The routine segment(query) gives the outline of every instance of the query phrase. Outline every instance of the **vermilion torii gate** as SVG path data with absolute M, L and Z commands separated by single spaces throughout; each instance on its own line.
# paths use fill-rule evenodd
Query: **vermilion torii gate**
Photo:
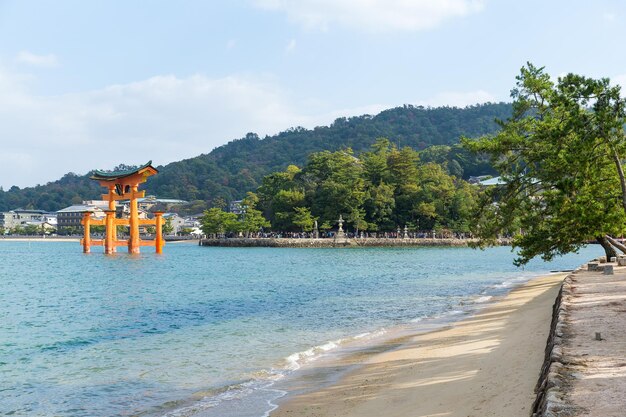
M 90 211 L 83 213 L 82 223 L 84 227 L 84 236 L 81 241 L 84 253 L 89 253 L 91 246 L 99 246 L 104 245 L 105 253 L 110 254 L 115 253 L 117 246 L 127 246 L 130 254 L 139 254 L 141 246 L 155 246 L 156 253 L 160 254 L 165 243 L 162 236 L 163 212 L 154 212 L 155 219 L 139 219 L 137 199 L 145 197 L 145 191 L 138 191 L 139 184 L 146 182 L 147 178 L 158 173 L 149 160 L 147 164 L 132 170 L 108 172 L 96 171 L 90 178 L 99 182 L 100 185 L 108 189 L 108 194 L 103 194 L 102 199 L 108 201 L 108 210 L 105 210 L 106 218 L 101 220 L 92 219 Z M 154 225 L 156 229 L 156 236 L 154 241 L 142 241 L 139 236 L 139 225 Z M 117 200 L 130 200 L 130 218 L 116 218 L 116 204 Z M 105 240 L 90 239 L 90 229 L 91 225 L 105 225 Z M 120 225 L 129 226 L 130 236 L 129 240 L 118 240 L 116 229 Z

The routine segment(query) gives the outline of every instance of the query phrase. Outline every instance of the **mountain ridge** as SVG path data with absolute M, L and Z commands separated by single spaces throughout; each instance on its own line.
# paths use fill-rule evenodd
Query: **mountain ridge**
M 457 146 L 461 136 L 475 137 L 495 132 L 499 128 L 494 119 L 507 119 L 511 114 L 511 104 L 501 102 L 474 105 L 461 108 L 444 106 L 435 108 L 407 105 L 385 110 L 377 114 L 338 118 L 332 124 L 311 129 L 296 127 L 262 138 L 251 132 L 214 149 L 210 152 L 157 167 L 160 174 L 149 179 L 145 186 L 146 193 L 165 198 L 176 198 L 196 202 L 199 210 L 212 204 L 218 197 L 227 201 L 239 198 L 258 187 L 263 176 L 292 164 L 302 166 L 310 153 L 325 150 L 333 151 L 350 146 L 356 154 L 368 149 L 378 137 L 386 137 L 398 147 L 409 146 L 420 151 L 432 146 L 451 147 L 445 159 L 456 160 L 463 169 L 465 176 L 486 173 L 489 167 L 471 161 L 469 156 Z M 6 191 L 0 191 L 0 212 L 18 208 L 35 208 L 52 211 L 86 200 L 99 198 L 102 188 L 88 178 L 91 172 L 84 175 L 69 173 L 58 180 L 45 184 L 21 189 L 15 186 Z

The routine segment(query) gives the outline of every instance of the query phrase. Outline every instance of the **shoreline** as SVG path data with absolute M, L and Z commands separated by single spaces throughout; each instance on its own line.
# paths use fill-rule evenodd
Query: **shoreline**
M 305 389 L 289 387 L 286 380 L 284 388 L 288 393 L 276 401 L 277 408 L 271 411 L 270 417 L 307 416 L 403 416 L 408 415 L 431 416 L 487 416 L 528 417 L 535 397 L 534 389 L 538 381 L 551 324 L 552 308 L 562 282 L 569 273 L 557 273 L 533 278 L 474 310 L 458 321 L 443 323 L 435 328 L 404 334 L 399 332 L 374 343 L 364 350 L 347 355 L 334 364 L 324 361 L 312 363 L 303 378 L 319 379 L 317 375 L 343 369 L 334 381 Z
M 349 238 L 344 238 L 205 238 L 200 240 L 199 245 L 207 247 L 260 247 L 283 248 L 347 248 L 370 247 L 466 247 L 478 241 L 476 239 L 442 238 Z M 510 241 L 503 239 L 500 243 L 501 247 L 510 245 Z
M 60 237 L 37 237 L 34 236 L 30 237 L 4 237 L 0 238 L 0 242 L 4 241 L 7 242 L 76 242 L 80 242 L 80 238 L 74 237 L 66 237 L 68 238 Z
M 67 242 L 80 243 L 81 238 L 75 237 L 34 237 L 0 237 L 0 242 L 57 242 Z M 198 243 L 198 239 L 193 239 L 167 240 L 166 238 L 166 244 L 192 243 L 196 246 Z

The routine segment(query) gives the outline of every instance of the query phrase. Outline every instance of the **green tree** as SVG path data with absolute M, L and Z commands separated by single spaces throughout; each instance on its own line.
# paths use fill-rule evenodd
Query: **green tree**
M 219 196 L 215 198 L 212 203 L 212 207 L 218 208 L 224 210 L 228 207 L 228 203 L 226 201 L 222 196 Z
M 414 194 L 414 198 L 413 207 L 411 211 L 412 217 L 407 223 L 413 223 L 416 219 L 422 229 L 433 229 L 450 226 L 450 211 L 456 188 L 452 177 L 446 173 L 443 167 L 434 163 L 428 163 L 419 167 L 417 175 L 418 181 L 418 189 Z
M 483 246 L 493 244 L 499 233 L 514 233 L 513 244 L 520 248 L 517 264 L 522 264 L 539 255 L 548 260 L 555 256 L 577 250 L 588 240 L 595 239 L 604 247 L 607 256 L 614 256 L 616 250 L 607 242 L 606 235 L 623 233 L 625 228 L 626 188 L 622 172 L 621 161 L 626 149 L 623 126 L 626 121 L 626 102 L 620 97 L 620 87 L 611 86 L 608 79 L 595 79 L 569 74 L 553 82 L 544 69 L 529 64 L 522 69 L 512 94 L 514 100 L 512 118 L 500 123 L 502 132 L 476 140 L 462 139 L 469 150 L 490 154 L 493 165 L 501 174 L 506 185 L 491 188 L 481 206 L 479 221 L 476 230 Z
M 304 232 L 309 232 L 313 230 L 316 218 L 312 216 L 310 209 L 305 207 L 297 207 L 294 209 L 295 213 L 293 217 L 293 224 L 298 227 Z
M 220 235 L 221 234 L 232 231 L 238 231 L 239 228 L 236 214 L 232 213 L 228 213 L 218 208 L 213 208 L 206 210 L 200 220 L 201 225 L 201 229 L 205 235 L 210 236 Z
M 13 235 L 25 235 L 26 233 L 25 229 L 24 227 L 20 225 L 16 225 L 10 229 L 10 234 Z
M 376 224 L 376 229 L 387 230 L 392 230 L 394 226 L 393 217 L 395 209 L 394 187 L 392 185 L 382 182 L 375 186 L 370 186 L 367 192 L 364 204 L 366 215 L 366 219 L 370 224 Z M 368 229 L 372 229 L 371 225 Z
M 187 227 L 185 227 L 180 230 L 180 235 L 185 236 L 190 235 L 193 230 L 194 229 Z
M 418 177 L 418 167 L 419 157 L 416 151 L 406 147 L 401 150 L 393 147 L 389 155 L 388 162 L 390 174 L 390 183 L 394 188 L 395 212 L 394 223 L 398 225 L 402 225 L 413 222 L 415 215 L 412 208 L 415 204 L 416 194 L 419 190 Z
M 62 227 L 58 229 L 58 233 L 62 235 L 75 235 L 80 233 L 81 232 L 81 228 L 80 227 L 70 226 L 65 226 L 67 227 Z
M 284 172 L 275 172 L 263 178 L 262 184 L 257 191 L 255 204 L 259 206 L 265 215 L 270 221 L 273 228 L 277 230 L 289 230 L 292 224 L 292 219 L 294 212 L 294 208 L 303 206 L 305 197 L 301 185 L 297 182 L 296 178 L 301 172 L 300 168 L 294 165 L 289 165 Z
M 473 217 L 476 210 L 480 194 L 478 188 L 464 181 L 458 181 L 456 187 L 447 215 L 447 225 L 453 230 L 464 233 L 469 233 L 473 224 Z
M 347 218 L 348 222 L 352 224 L 355 230 L 355 234 L 359 234 L 359 231 L 364 231 L 368 229 L 369 224 L 365 218 L 365 212 L 363 209 L 355 208 L 348 214 Z
M 261 210 L 252 209 L 248 209 L 246 212 L 244 217 L 241 222 L 241 231 L 248 233 L 257 232 L 265 228 L 269 228 L 271 225 L 269 221 L 263 216 Z
M 242 204 L 245 210 L 242 214 L 240 219 L 241 225 L 240 230 L 248 235 L 251 233 L 260 231 L 261 229 L 270 227 L 270 223 L 263 215 L 261 211 L 256 209 L 256 207 L 260 200 L 256 193 L 248 192 L 246 198 L 243 199 Z
M 331 228 L 332 230 L 332 223 L 329 221 L 324 221 L 319 227 L 320 230 L 326 232 L 328 232 Z
M 27 235 L 37 235 L 41 234 L 41 230 L 39 226 L 32 224 L 27 224 L 24 228 L 24 234 Z
M 292 230 L 293 220 L 296 208 L 301 207 L 305 204 L 305 196 L 303 191 L 291 189 L 289 190 L 279 190 L 272 201 L 272 210 L 274 215 L 272 221 L 272 227 L 277 230 Z
M 106 227 L 103 225 L 97 225 L 95 226 L 91 226 L 90 228 L 90 232 L 96 234 L 104 234 L 106 230 Z
M 171 217 L 166 217 L 162 227 L 162 233 L 165 235 L 169 235 L 173 233 L 174 229 L 173 224 L 172 226 L 172 221 Z
M 341 213 L 351 213 L 354 209 L 361 210 L 365 199 L 365 182 L 363 178 L 363 165 L 359 159 L 354 156 L 351 149 L 347 149 L 335 152 L 324 151 L 312 154 L 302 173 L 302 179 L 306 192 L 306 198 L 310 205 L 312 214 L 323 221 L 335 222 Z
M 392 148 L 390 141 L 385 138 L 379 138 L 372 147 L 371 151 L 363 153 L 361 156 L 366 181 L 373 186 L 377 186 L 384 182 L 388 182 L 390 173 L 389 172 L 388 162 L 389 154 Z

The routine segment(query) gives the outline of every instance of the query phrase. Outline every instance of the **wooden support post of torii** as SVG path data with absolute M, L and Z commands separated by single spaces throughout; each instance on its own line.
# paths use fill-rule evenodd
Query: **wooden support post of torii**
M 162 254 L 162 250 L 165 243 L 162 234 L 163 224 L 163 219 L 162 215 L 165 213 L 158 211 L 155 212 L 156 230 L 155 243 L 156 253 L 158 254 Z
M 83 212 L 83 217 L 82 222 L 84 230 L 84 236 L 82 240 L 83 250 L 84 253 L 90 253 L 91 243 L 90 235 L 91 217 L 92 212 Z
M 145 197 L 145 191 L 138 191 L 139 185 L 158 172 L 152 165 L 151 161 L 139 168 L 123 171 L 110 172 L 96 171 L 90 178 L 99 182 L 101 186 L 107 188 L 108 193 L 102 195 L 102 199 L 108 201 L 108 208 L 105 212 L 105 219 L 99 220 L 93 219 L 90 212 L 84 213 L 82 223 L 84 227 L 84 236 L 81 242 L 84 252 L 89 254 L 91 246 L 98 245 L 103 245 L 106 254 L 115 253 L 117 246 L 127 246 L 129 254 L 139 254 L 141 246 L 154 246 L 156 253 L 160 254 L 165 244 L 162 236 L 163 212 L 156 212 L 153 219 L 139 219 L 138 199 Z M 140 226 L 153 225 L 156 229 L 156 236 L 154 241 L 142 241 L 140 237 Z M 116 218 L 116 203 L 120 200 L 129 200 L 130 212 L 128 218 Z M 105 225 L 105 240 L 95 240 L 90 238 L 90 229 L 91 225 Z M 129 227 L 129 240 L 117 240 L 117 229 L 120 225 Z

